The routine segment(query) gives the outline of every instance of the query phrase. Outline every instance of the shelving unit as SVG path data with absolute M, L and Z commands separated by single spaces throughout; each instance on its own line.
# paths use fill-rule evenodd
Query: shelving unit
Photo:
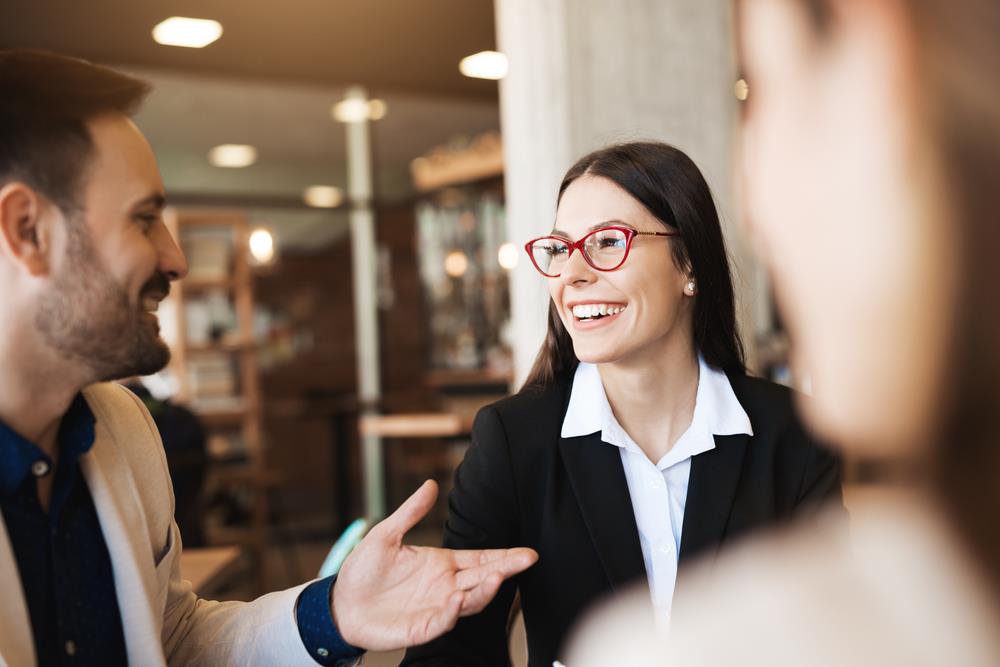
M 169 296 L 174 331 L 163 331 L 172 349 L 171 373 L 177 384 L 174 400 L 187 406 L 198 415 L 206 432 L 210 464 L 206 477 L 206 494 L 222 491 L 248 503 L 249 519 L 244 526 L 223 525 L 223 521 L 206 521 L 205 536 L 211 545 L 235 544 L 247 547 L 257 563 L 258 587 L 263 590 L 264 560 L 268 543 L 269 491 L 278 481 L 267 467 L 262 428 L 262 414 L 254 328 L 254 295 L 248 245 L 250 229 L 246 214 L 237 211 L 169 209 L 165 215 L 168 227 L 189 259 L 189 276 L 174 285 Z

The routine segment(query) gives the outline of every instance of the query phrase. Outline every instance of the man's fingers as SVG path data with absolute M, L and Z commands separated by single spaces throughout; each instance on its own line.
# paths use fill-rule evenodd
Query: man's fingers
M 538 555 L 534 550 L 527 548 L 513 548 L 511 549 L 476 550 L 456 550 L 451 552 L 459 570 L 476 570 L 484 567 L 486 572 L 498 571 L 505 578 L 509 577 L 522 571 L 533 565 L 538 559 Z
M 461 592 L 455 592 L 449 597 L 445 607 L 437 611 L 430 612 L 423 627 L 418 630 L 415 635 L 410 637 L 407 644 L 412 646 L 426 643 L 451 630 L 455 625 L 464 606 L 467 595 Z
M 399 540 L 428 513 L 433 506 L 437 496 L 438 490 L 437 484 L 432 480 L 427 480 L 392 514 L 374 527 L 371 532 L 379 534 L 393 541 Z
M 487 575 L 480 585 L 466 592 L 464 600 L 460 612 L 462 616 L 466 616 L 476 614 L 483 610 L 488 603 L 495 597 L 503 581 L 503 577 L 498 572 L 494 572 Z
M 488 552 L 483 552 L 483 558 L 484 564 L 455 571 L 455 583 L 458 590 L 469 591 L 481 586 L 486 582 L 495 578 L 501 583 L 505 579 L 522 571 L 537 561 L 537 555 L 531 549 L 513 549 L 498 558 Z

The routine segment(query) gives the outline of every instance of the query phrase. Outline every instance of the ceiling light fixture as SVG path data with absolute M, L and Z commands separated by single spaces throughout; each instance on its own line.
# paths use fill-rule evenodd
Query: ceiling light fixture
M 343 195 L 341 190 L 337 187 L 325 185 L 314 185 L 305 189 L 303 196 L 305 203 L 310 206 L 316 208 L 334 208 L 340 205 L 343 200 Z
M 274 259 L 275 253 L 274 241 L 273 236 L 269 230 L 262 228 L 258 228 L 253 231 L 249 238 L 249 249 L 255 264 L 264 265 L 271 263 Z
M 331 110 L 332 117 L 337 121 L 345 123 L 360 122 L 366 119 L 376 121 L 384 118 L 387 112 L 387 106 L 384 100 L 378 99 L 365 100 L 354 98 L 349 98 L 335 104 Z
M 483 51 L 463 58 L 459 64 L 459 71 L 467 77 L 494 80 L 501 80 L 507 75 L 509 68 L 508 60 L 505 54 L 494 51 Z
M 498 252 L 498 262 L 505 270 L 512 270 L 517 267 L 519 261 L 520 255 L 519 249 L 514 243 L 506 242 L 499 247 Z
M 381 120 L 387 114 L 387 106 L 383 99 L 371 99 L 368 104 L 369 119 L 373 121 Z
M 444 262 L 444 268 L 446 273 L 453 278 L 460 278 L 465 274 L 468 268 L 468 259 L 464 252 L 457 250 L 453 250 L 446 255 Z
M 202 48 L 216 41 L 221 37 L 223 30 L 222 26 L 218 21 L 175 16 L 164 20 L 155 26 L 152 31 L 153 38 L 157 42 L 164 45 L 192 48 Z
M 255 163 L 257 156 L 256 148 L 250 145 L 234 144 L 224 144 L 216 146 L 210 150 L 208 157 L 209 161 L 213 166 L 227 168 L 242 168 L 247 167 Z

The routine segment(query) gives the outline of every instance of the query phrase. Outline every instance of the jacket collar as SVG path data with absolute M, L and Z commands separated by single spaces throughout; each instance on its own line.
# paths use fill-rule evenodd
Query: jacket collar
M 163 665 L 161 634 L 163 609 L 158 607 L 157 585 L 148 526 L 132 472 L 122 449 L 130 444 L 123 442 L 131 424 L 123 424 L 121 415 L 113 415 L 106 401 L 100 399 L 99 388 L 86 388 L 82 394 L 95 417 L 93 445 L 80 459 L 81 468 L 94 502 L 113 566 L 115 585 L 130 664 Z M 0 601 L 0 665 L 34 665 L 36 661 L 29 616 L 12 547 L 0 516 L 0 583 L 7 587 Z
M 589 533 L 612 587 L 617 589 L 645 576 L 645 568 L 630 496 L 618 447 L 608 446 L 605 433 L 614 437 L 605 413 L 597 411 L 601 400 L 608 406 L 595 366 L 581 372 L 594 375 L 579 386 L 575 377 L 569 385 L 559 449 L 570 483 Z M 683 563 L 701 552 L 709 550 L 723 538 L 738 486 L 744 455 L 752 435 L 750 420 L 726 375 L 702 365 L 697 399 L 703 406 L 710 401 L 717 401 L 716 417 L 702 422 L 714 424 L 711 446 L 693 455 L 679 560 Z M 576 397 L 578 390 L 587 395 Z M 571 421 L 571 413 L 579 418 Z
M 699 376 L 695 407 L 691 425 L 664 457 L 655 464 L 662 470 L 680 462 L 714 448 L 716 435 L 753 434 L 749 418 L 736 396 L 729 380 L 725 374 L 708 366 L 699 354 Z M 597 366 L 589 363 L 580 363 L 575 372 L 569 401 L 560 433 L 563 438 L 579 437 L 599 432 L 601 441 L 622 448 L 638 451 L 638 447 L 621 426 L 614 415 L 606 395 Z

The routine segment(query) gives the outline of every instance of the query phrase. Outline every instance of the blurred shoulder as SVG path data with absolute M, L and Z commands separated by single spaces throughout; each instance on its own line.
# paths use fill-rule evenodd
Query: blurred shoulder
M 834 512 L 827 519 L 745 542 L 714 562 L 698 564 L 689 572 L 675 602 L 669 637 L 661 631 L 656 642 L 645 640 L 644 654 L 629 661 L 637 667 L 663 664 L 667 655 L 671 663 L 690 666 L 736 664 L 754 666 L 813 665 L 819 667 L 850 664 L 921 665 L 957 664 L 983 666 L 1000 664 L 1000 640 L 994 631 L 998 616 L 994 604 L 983 597 L 984 585 L 942 520 L 918 502 L 889 502 L 878 508 L 856 511 L 850 531 Z M 588 637 L 587 627 L 642 627 L 643 607 L 638 598 L 620 600 L 599 612 L 581 632 L 568 664 L 578 667 L 598 666 L 605 641 Z M 726 641 L 718 642 L 719 628 L 726 628 Z

